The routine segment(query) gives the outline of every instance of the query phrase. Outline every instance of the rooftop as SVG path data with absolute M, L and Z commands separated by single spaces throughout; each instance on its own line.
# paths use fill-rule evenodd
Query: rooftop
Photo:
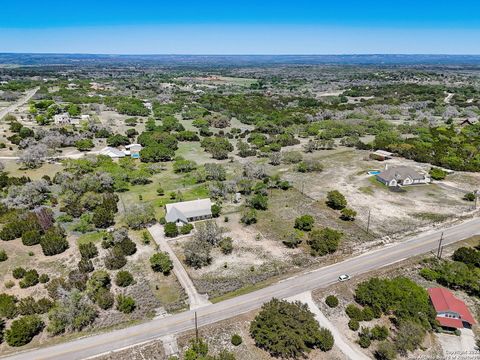
M 210 199 L 200 199 L 196 200 L 175 203 L 171 203 L 166 205 L 166 217 L 167 222 L 175 222 L 178 220 L 186 221 L 189 218 L 211 215 L 211 208 L 212 204 Z
M 429 288 L 428 291 L 431 300 L 434 307 L 437 312 L 443 312 L 447 311 L 454 312 L 460 315 L 461 319 L 471 324 L 475 324 L 476 322 L 467 307 L 464 302 L 456 298 L 451 292 L 446 289 L 442 288 Z M 450 326 L 449 324 L 444 326 Z

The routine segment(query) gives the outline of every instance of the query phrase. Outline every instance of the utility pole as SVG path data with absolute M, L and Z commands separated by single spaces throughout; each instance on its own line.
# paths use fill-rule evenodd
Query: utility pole
M 439 242 L 439 244 L 437 252 L 437 256 L 440 260 L 441 256 L 441 252 L 443 237 L 444 233 L 442 231 L 441 236 Z
M 371 217 L 371 210 L 369 207 L 368 215 L 367 226 L 366 233 L 369 234 L 370 223 Z
M 198 327 L 197 312 L 195 311 L 194 313 L 195 327 L 196 340 L 198 343 L 199 338 Z

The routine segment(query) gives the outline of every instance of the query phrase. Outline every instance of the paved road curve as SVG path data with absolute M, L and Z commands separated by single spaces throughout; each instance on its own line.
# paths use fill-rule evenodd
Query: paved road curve
M 444 230 L 440 229 L 426 233 L 399 244 L 393 245 L 322 268 L 287 279 L 257 291 L 224 301 L 197 309 L 198 321 L 200 326 L 221 321 L 258 308 L 272 297 L 283 298 L 291 297 L 306 291 L 327 286 L 335 282 L 339 274 L 348 273 L 353 276 L 371 271 L 414 256 L 436 250 L 441 232 L 444 231 L 443 245 L 447 245 L 480 233 L 480 219 L 476 218 L 465 223 L 448 228 Z M 83 359 L 144 342 L 170 334 L 180 333 L 194 328 L 194 311 L 189 311 L 161 319 L 156 319 L 142 324 L 119 330 L 83 338 L 52 346 L 21 353 L 8 357 L 12 360 L 51 359 Z

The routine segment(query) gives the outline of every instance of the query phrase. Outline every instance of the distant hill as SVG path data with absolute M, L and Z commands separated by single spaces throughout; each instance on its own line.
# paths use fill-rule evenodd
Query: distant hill
M 46 65 L 88 65 L 92 66 L 99 65 L 105 66 L 112 65 L 137 65 L 188 66 L 250 66 L 287 64 L 310 65 L 441 65 L 480 65 L 480 55 L 409 55 L 395 54 L 324 55 L 112 55 L 90 54 L 44 54 L 14 53 L 0 53 L 0 64 L 31 66 Z

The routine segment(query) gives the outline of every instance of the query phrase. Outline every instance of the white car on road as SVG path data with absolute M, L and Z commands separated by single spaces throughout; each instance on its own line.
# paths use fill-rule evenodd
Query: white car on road
M 350 275 L 346 274 L 343 274 L 339 276 L 338 279 L 341 282 L 346 281 L 350 279 Z

